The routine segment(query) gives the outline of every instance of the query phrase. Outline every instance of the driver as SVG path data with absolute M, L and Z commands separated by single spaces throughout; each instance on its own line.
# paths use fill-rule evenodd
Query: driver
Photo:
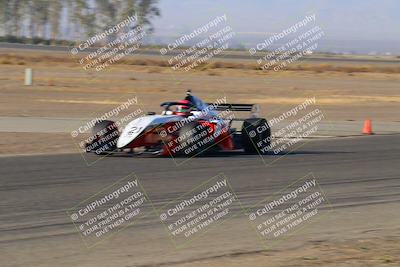
M 191 112 L 192 110 L 190 106 L 190 101 L 189 101 L 185 99 L 185 100 L 178 101 L 179 105 L 177 105 L 175 112 L 174 111 L 175 115 L 177 115 L 187 116 L 191 115 Z

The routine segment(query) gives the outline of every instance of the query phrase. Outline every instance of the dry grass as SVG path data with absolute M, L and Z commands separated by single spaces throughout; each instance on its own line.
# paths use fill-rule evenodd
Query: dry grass
M 395 74 L 400 73 L 400 66 L 365 65 L 343 65 L 321 64 L 294 63 L 286 67 L 285 70 L 292 71 L 306 71 L 318 73 L 330 72 L 355 73 L 380 73 Z M 18 54 L 10 53 L 0 55 L 0 64 L 19 65 L 46 63 L 60 63 L 58 64 L 73 63 L 79 65 L 78 58 L 74 58 L 68 55 L 30 54 Z M 218 69 L 231 69 L 254 70 L 258 70 L 264 72 L 273 72 L 273 69 L 266 70 L 262 70 L 259 65 L 252 63 L 245 63 L 211 60 L 211 61 L 201 64 L 194 69 L 198 71 L 208 71 Z M 120 65 L 127 65 L 144 66 L 153 67 L 148 69 L 149 72 L 154 73 L 162 72 L 162 68 L 169 67 L 167 60 L 160 59 L 140 58 L 128 58 L 124 58 L 113 64 Z M 214 72 L 209 72 L 208 75 L 219 75 Z
M 147 72 L 150 73 L 161 73 L 162 71 L 162 69 L 158 67 L 151 67 L 147 69 Z
M 0 62 L 0 63 L 5 65 L 9 65 L 13 64 L 13 62 L 7 59 L 2 59 Z
M 371 65 L 351 66 L 336 66 L 329 64 L 316 64 L 314 65 L 299 64 L 295 65 L 290 65 L 287 70 L 300 71 L 312 71 L 320 73 L 325 72 L 333 71 L 333 72 L 356 73 L 354 72 L 363 73 L 400 73 L 400 66 L 375 66 Z
M 212 71 L 209 71 L 206 73 L 210 76 L 219 76 L 220 74 L 218 72 L 214 71 L 210 70 Z

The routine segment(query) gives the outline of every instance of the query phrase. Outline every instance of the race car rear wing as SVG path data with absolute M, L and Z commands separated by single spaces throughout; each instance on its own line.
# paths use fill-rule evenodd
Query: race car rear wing
M 216 105 L 215 103 L 207 103 L 207 105 L 213 105 L 215 106 L 215 110 L 221 111 L 229 109 L 229 110 L 236 111 L 252 111 L 254 105 L 256 104 L 232 104 L 228 103 L 220 104 Z
M 210 105 L 215 107 L 215 110 L 220 111 L 230 110 L 233 111 L 247 111 L 252 113 L 250 114 L 254 117 L 257 117 L 260 110 L 260 109 L 259 105 L 255 104 L 238 104 L 228 103 L 220 104 L 216 105 L 215 103 L 207 103 L 207 105 Z

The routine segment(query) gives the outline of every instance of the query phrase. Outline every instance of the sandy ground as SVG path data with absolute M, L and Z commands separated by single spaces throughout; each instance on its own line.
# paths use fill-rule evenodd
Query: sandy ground
M 229 102 L 256 103 L 261 105 L 262 115 L 270 116 L 300 103 L 305 99 L 315 96 L 318 104 L 327 112 L 332 120 L 363 120 L 368 117 L 380 121 L 400 121 L 398 107 L 400 103 L 400 93 L 398 87 L 400 74 L 367 72 L 363 73 L 353 73 L 326 71 L 319 72 L 301 71 L 291 71 L 267 72 L 259 70 L 218 68 L 185 72 L 174 71 L 167 67 L 128 65 L 116 65 L 100 72 L 83 70 L 80 65 L 72 61 L 69 55 L 65 55 L 65 62 L 34 61 L 28 58 L 14 61 L 5 60 L 11 53 L 7 50 L 0 51 L 0 83 L 0 116 L 77 117 L 90 117 L 93 113 L 113 107 L 133 95 L 137 96 L 140 104 L 148 110 L 160 110 L 158 105 L 162 101 L 181 99 L 187 89 L 192 89 L 195 94 L 209 101 L 226 96 Z M 33 67 L 34 86 L 23 86 L 24 68 Z M 43 55 L 49 61 L 49 55 Z
M 258 267 L 267 265 L 272 267 L 285 266 L 323 266 L 334 267 L 332 266 L 349 267 L 398 266 L 399 262 L 400 244 L 399 246 L 400 238 L 391 236 L 387 237 L 370 239 L 361 239 L 346 241 L 326 242 L 322 241 L 310 242 L 310 244 L 286 251 L 272 252 L 262 251 L 260 252 L 228 255 L 212 260 L 201 260 L 190 263 L 174 264 L 173 266 L 181 267 L 202 266 L 245 266 L 243 265 Z
M 24 154 L 53 153 L 73 153 L 79 152 L 77 148 L 71 140 L 71 136 L 69 134 L 55 133 L 16 133 L 4 132 L 0 134 L 0 150 L 2 155 Z

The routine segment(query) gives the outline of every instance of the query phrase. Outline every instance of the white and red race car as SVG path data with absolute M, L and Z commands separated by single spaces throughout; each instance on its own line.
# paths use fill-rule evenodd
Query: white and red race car
M 270 141 L 271 131 L 266 119 L 258 117 L 258 106 L 251 104 L 206 103 L 188 91 L 184 100 L 162 103 L 161 105 L 164 109 L 161 114 L 157 115 L 153 112 L 148 115 L 137 118 L 128 123 L 121 132 L 114 122 L 109 120 L 100 121 L 95 124 L 92 131 L 94 137 L 91 142 L 86 144 L 86 151 L 98 154 L 105 154 L 126 151 L 135 154 L 142 154 L 147 153 L 155 155 L 172 156 L 192 156 L 208 152 L 243 150 L 248 153 L 261 153 L 255 144 L 262 142 L 268 145 Z M 235 112 L 246 111 L 251 112 L 250 118 L 236 118 Z

